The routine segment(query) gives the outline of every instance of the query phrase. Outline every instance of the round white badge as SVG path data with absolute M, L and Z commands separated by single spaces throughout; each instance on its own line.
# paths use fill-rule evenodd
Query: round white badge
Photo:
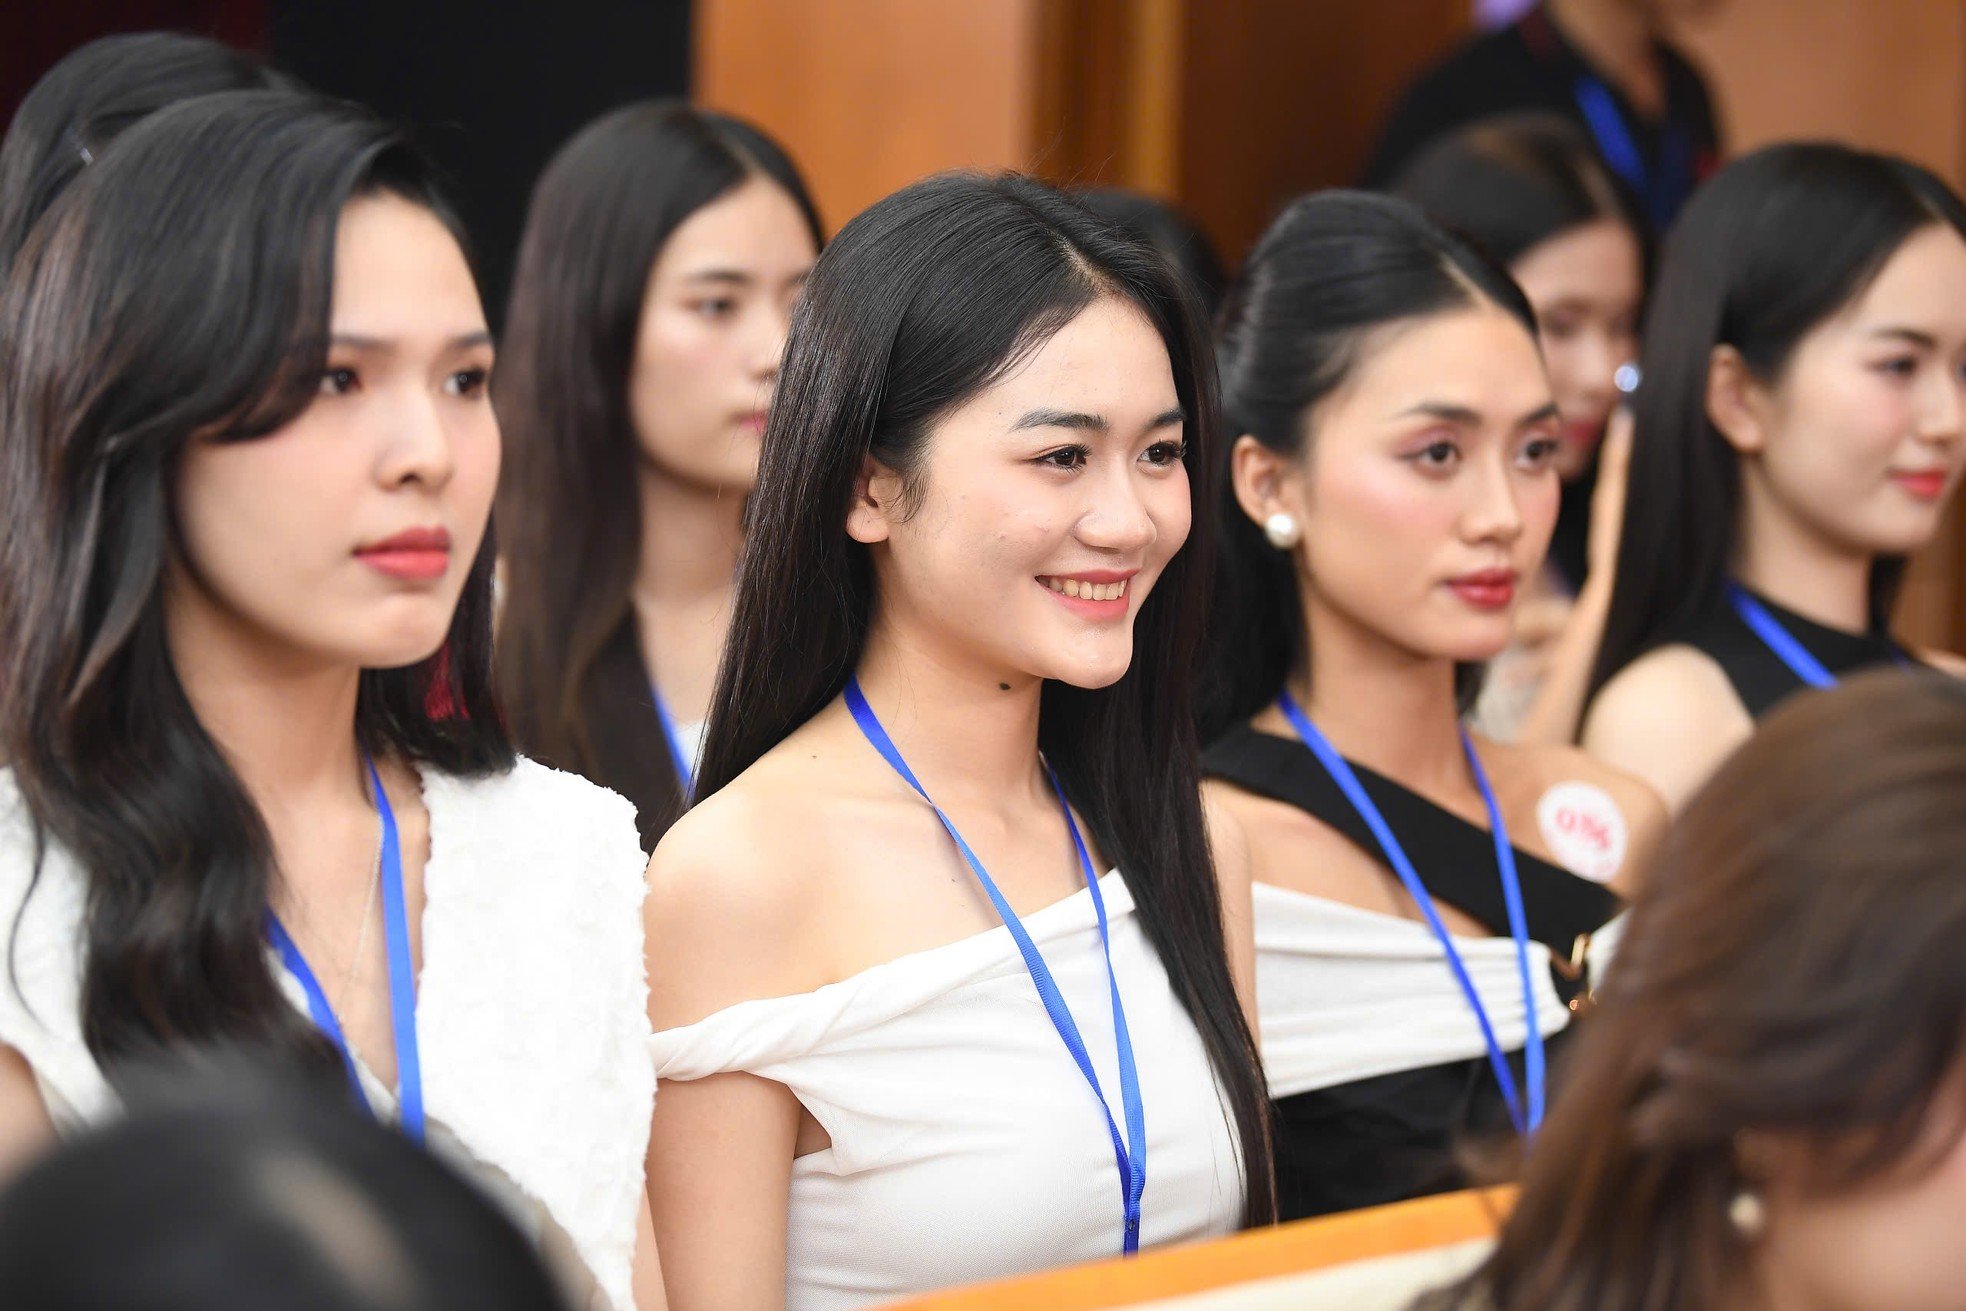
M 1539 800 L 1537 814 L 1540 831 L 1545 843 L 1560 865 L 1581 877 L 1607 883 L 1621 868 L 1628 846 L 1629 834 L 1625 819 L 1610 794 L 1593 784 L 1572 780 L 1552 786 Z

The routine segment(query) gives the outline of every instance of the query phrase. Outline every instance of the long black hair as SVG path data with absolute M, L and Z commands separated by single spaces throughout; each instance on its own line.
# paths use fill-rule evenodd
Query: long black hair
M 1259 240 L 1224 302 L 1217 330 L 1225 432 L 1250 435 L 1280 454 L 1299 459 L 1315 439 L 1312 410 L 1354 374 L 1370 332 L 1386 325 L 1491 302 L 1517 319 L 1534 339 L 1534 315 L 1519 288 L 1493 260 L 1435 226 L 1409 201 L 1338 189 L 1304 197 L 1287 208 Z M 1306 656 L 1309 639 L 1292 556 L 1271 546 L 1234 496 L 1226 448 L 1219 453 L 1222 545 L 1205 675 L 1201 730 L 1210 739 L 1271 703 Z M 1471 703 L 1479 683 L 1480 665 L 1461 665 L 1456 684 L 1464 706 Z
M 1739 457 L 1707 416 L 1710 358 L 1717 345 L 1732 345 L 1756 379 L 1777 380 L 1801 339 L 1858 297 L 1908 237 L 1929 225 L 1944 224 L 1966 236 L 1966 211 L 1945 184 L 1927 170 L 1901 159 L 1829 143 L 1791 143 L 1763 148 L 1728 165 L 1697 191 L 1670 232 L 1643 337 L 1627 504 L 1614 588 L 1590 694 L 1633 660 L 1718 603 L 1735 552 L 1742 484 Z M 1884 557 L 1873 566 L 1870 602 L 1874 623 L 1884 623 L 1903 573 L 1902 557 Z
M 167 649 L 161 584 L 175 545 L 171 487 L 181 454 L 192 440 L 251 441 L 284 426 L 309 406 L 325 367 L 338 217 L 351 197 L 386 191 L 443 214 L 419 157 L 377 120 L 355 108 L 286 92 L 231 92 L 160 110 L 68 189 L 28 241 L 0 304 L 0 378 L 0 651 L 0 745 L 33 819 L 38 843 L 58 842 L 87 875 L 88 894 L 81 1028 L 91 1053 L 112 1079 L 121 1058 L 213 1040 L 265 1045 L 328 1073 L 339 1068 L 331 1047 L 285 999 L 268 964 L 262 927 L 276 865 L 264 820 L 189 703 Z M 354 727 L 363 747 L 465 774 L 503 769 L 513 760 L 490 694 L 490 544 L 475 561 L 442 651 L 410 667 L 362 672 Z
M 1194 530 L 1138 612 L 1132 666 L 1113 687 L 1089 691 L 1051 680 L 1043 688 L 1039 743 L 1061 784 L 1133 891 L 1145 930 L 1202 1038 L 1240 1134 L 1249 1221 L 1272 1217 L 1265 1093 L 1253 1043 L 1227 967 L 1220 898 L 1203 824 L 1189 687 L 1206 612 L 1215 400 L 1205 336 L 1190 299 L 1164 261 L 1058 192 L 1027 178 L 947 174 L 911 185 L 849 222 L 820 258 L 795 319 L 767 427 L 734 610 L 698 782 L 701 796 L 717 791 L 838 695 L 859 661 L 876 598 L 869 554 L 847 536 L 845 521 L 857 475 L 870 454 L 916 488 L 935 419 L 986 387 L 1103 295 L 1137 305 L 1165 343 L 1187 428 Z
M 672 101 L 650 101 L 616 109 L 579 132 L 552 159 L 536 187 L 518 260 L 495 389 L 506 451 L 498 512 L 506 559 L 498 677 L 515 736 L 527 753 L 620 792 L 635 804 L 644 844 L 651 847 L 683 809 L 683 789 L 667 750 L 636 633 L 631 597 L 643 533 L 661 529 L 643 522 L 636 489 L 639 445 L 630 410 L 630 382 L 642 309 L 652 268 L 673 231 L 691 215 L 758 175 L 771 180 L 793 200 L 820 246 L 819 218 L 793 162 L 768 137 L 742 121 Z
M 290 85 L 287 78 L 266 68 L 251 56 L 209 39 L 167 32 L 107 35 L 77 48 L 52 67 L 23 98 L 0 145 L 0 277 L 12 263 L 32 226 L 67 185 L 120 134 L 159 108 L 200 95 Z

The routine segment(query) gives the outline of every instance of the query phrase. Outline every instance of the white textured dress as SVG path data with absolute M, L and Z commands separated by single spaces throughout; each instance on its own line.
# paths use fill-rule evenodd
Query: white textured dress
M 589 1305 L 632 1311 L 631 1266 L 655 1084 L 649 1064 L 642 924 L 645 862 L 628 802 L 584 780 L 523 759 L 508 773 L 467 779 L 425 768 L 420 776 L 430 832 L 416 1014 L 430 1147 L 484 1185 L 551 1252 L 569 1249 L 590 1276 Z M 0 1040 L 27 1060 L 59 1133 L 115 1115 L 118 1101 L 84 1044 L 79 1023 L 85 876 L 59 847 L 49 849 L 32 896 L 33 842 L 30 820 L 10 770 L 0 770 L 0 925 L 12 925 L 25 897 L 10 981 L 0 971 Z M 365 1087 L 379 1114 L 394 1116 L 393 1095 L 363 1069 Z M 269 951 L 269 959 L 298 1013 L 307 1014 L 305 994 Z
M 807 994 L 738 1003 L 695 1024 L 655 1034 L 653 1048 L 659 1078 L 678 1082 L 739 1070 L 786 1085 L 828 1133 L 831 1146 L 795 1160 L 789 1200 L 787 1311 L 842 1311 L 930 1290 L 1118 1255 L 1122 1247 L 1123 1200 L 1106 1119 L 1047 1015 L 1008 931 L 1000 927 L 947 945 L 904 956 Z M 1141 1246 L 1200 1239 L 1234 1230 L 1244 1202 L 1236 1136 L 1201 1041 L 1144 934 L 1124 879 L 1112 872 L 1100 882 L 1110 921 L 1112 958 L 1137 1059 L 1148 1145 Z M 1083 890 L 1022 918 L 1071 1009 L 1118 1120 L 1118 1070 L 1106 969 L 1090 894 Z

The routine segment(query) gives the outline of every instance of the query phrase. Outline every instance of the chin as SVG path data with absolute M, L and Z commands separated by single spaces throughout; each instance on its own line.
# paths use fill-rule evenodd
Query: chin
M 1086 690 L 1097 690 L 1112 686 L 1122 679 L 1131 667 L 1131 643 L 1125 651 L 1114 657 L 1096 657 L 1047 661 L 1034 669 L 1044 679 L 1065 683 Z

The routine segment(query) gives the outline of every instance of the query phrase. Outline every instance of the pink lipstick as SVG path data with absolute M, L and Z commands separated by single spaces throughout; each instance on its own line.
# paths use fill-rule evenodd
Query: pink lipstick
M 441 577 L 448 571 L 451 557 L 451 535 L 441 527 L 409 529 L 373 543 L 358 547 L 354 554 L 366 564 L 383 574 L 408 581 L 431 581 Z

